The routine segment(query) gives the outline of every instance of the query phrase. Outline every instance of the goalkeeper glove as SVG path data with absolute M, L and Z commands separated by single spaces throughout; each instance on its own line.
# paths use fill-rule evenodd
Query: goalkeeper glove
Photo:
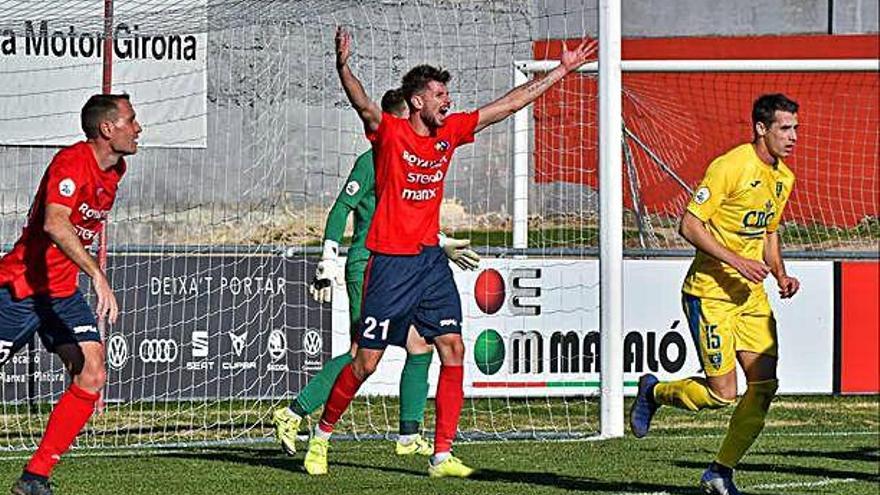
M 447 237 L 444 233 L 438 233 L 439 245 L 444 251 L 448 259 L 464 270 L 475 270 L 479 267 L 480 256 L 474 251 L 466 247 L 470 245 L 470 240 L 464 239 L 461 240 Z
M 330 240 L 325 240 L 322 258 L 317 267 L 315 275 L 309 287 L 309 291 L 315 301 L 322 303 L 331 301 L 333 286 L 335 284 L 340 285 L 344 284 L 344 276 L 342 268 L 338 264 L 338 256 L 339 246 L 337 242 Z

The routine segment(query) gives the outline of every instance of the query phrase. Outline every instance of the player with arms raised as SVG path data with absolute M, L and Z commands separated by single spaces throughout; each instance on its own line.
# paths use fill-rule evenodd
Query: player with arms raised
M 799 280 L 786 274 L 777 228 L 793 187 L 794 175 L 782 160 L 790 155 L 797 140 L 798 104 L 779 93 L 760 96 L 754 103 L 752 113 L 754 140 L 731 150 L 712 162 L 683 215 L 680 228 L 681 235 L 698 249 L 682 288 L 683 308 L 696 343 L 706 378 L 696 377 L 670 382 L 660 382 L 650 373 L 640 378 L 637 398 L 631 409 L 630 422 L 635 437 L 647 435 L 653 415 L 661 404 L 695 411 L 732 405 L 737 395 L 736 361 L 742 367 L 748 383 L 746 392 L 731 416 L 727 434 L 715 459 L 702 476 L 700 485 L 708 494 L 735 495 L 740 494 L 733 481 L 733 470 L 762 430 L 769 407 L 777 389 L 777 342 L 776 323 L 762 282 L 769 273 L 776 278 L 780 296 L 788 299 L 798 292 Z
M 97 262 L 86 249 L 103 230 L 103 222 L 114 203 L 119 181 L 126 171 L 124 156 L 136 153 L 141 129 L 127 95 L 95 95 L 88 100 L 81 111 L 81 125 L 87 139 L 63 149 L 55 155 L 44 175 L 33 202 L 23 233 L 10 252 L 0 259 L 0 367 L 4 364 L 37 333 L 48 351 L 58 354 L 72 377 L 72 382 L 52 411 L 39 447 L 12 488 L 13 495 L 52 495 L 48 480 L 52 470 L 90 418 L 106 379 L 103 344 L 97 326 L 96 317 L 77 288 L 80 269 L 90 277 L 97 297 L 97 318 L 116 322 L 118 306 L 107 278 Z
M 409 119 L 400 119 L 383 112 L 369 97 L 348 65 L 351 42 L 349 34 L 341 27 L 336 34 L 337 71 L 349 101 L 360 116 L 374 151 L 377 207 L 365 244 L 372 254 L 366 270 L 362 315 L 359 325 L 358 351 L 352 363 L 344 367 L 334 385 L 305 459 L 305 468 L 312 474 L 327 473 L 327 450 L 333 428 L 361 385 L 374 371 L 388 345 L 405 346 L 414 339 L 423 339 L 436 346 L 441 362 L 436 399 L 436 419 L 434 447 L 428 470 L 431 477 L 467 477 L 474 471 L 450 454 L 463 402 L 463 370 L 464 346 L 461 335 L 461 304 L 451 271 L 438 245 L 439 211 L 446 174 L 455 149 L 474 140 L 474 135 L 488 126 L 501 121 L 532 102 L 563 77 L 586 62 L 595 49 L 595 43 L 582 42 L 574 51 L 564 50 L 558 67 L 544 76 L 515 88 L 501 98 L 473 112 L 450 113 L 452 102 L 446 85 L 451 77 L 447 71 L 427 65 L 416 66 L 403 77 L 401 89 L 410 109 Z
M 318 302 L 330 302 L 333 284 L 343 284 L 342 273 L 338 262 L 339 244 L 342 239 L 348 215 L 353 214 L 353 235 L 346 259 L 344 280 L 349 301 L 349 311 L 352 343 L 349 351 L 331 359 L 288 406 L 276 410 L 273 416 L 277 437 L 288 454 L 295 453 L 295 442 L 301 420 L 326 402 L 331 388 L 342 368 L 351 362 L 357 350 L 357 330 L 361 315 L 362 289 L 365 269 L 370 255 L 364 244 L 376 205 L 373 154 L 371 150 L 359 155 L 328 216 L 324 233 L 323 254 L 309 291 Z M 397 455 L 432 455 L 433 444 L 420 434 L 428 390 L 428 374 L 433 355 L 433 346 L 420 339 L 414 339 L 407 348 L 408 354 L 401 374 L 400 387 L 399 433 L 395 448 Z M 447 257 L 464 270 L 477 269 L 479 261 L 478 253 L 466 248 L 470 241 L 441 237 L 441 244 Z M 383 96 L 381 103 L 383 111 L 399 118 L 408 117 L 408 108 L 399 90 L 389 90 Z

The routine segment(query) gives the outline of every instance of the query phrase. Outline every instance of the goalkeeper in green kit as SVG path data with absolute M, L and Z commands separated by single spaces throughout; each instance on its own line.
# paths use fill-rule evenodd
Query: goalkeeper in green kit
M 373 157 L 371 149 L 358 157 L 343 188 L 329 212 L 325 228 L 322 259 L 309 290 L 317 302 L 330 302 L 333 284 L 343 284 L 342 271 L 338 262 L 339 242 L 342 238 L 349 213 L 353 211 L 353 234 L 345 265 L 344 279 L 349 300 L 350 332 L 354 332 L 360 317 L 363 279 L 370 253 L 364 245 L 376 204 Z M 417 455 L 431 456 L 434 446 L 420 434 L 428 390 L 428 372 L 433 356 L 433 347 L 418 336 L 419 341 L 411 343 L 400 381 L 400 413 L 399 434 L 395 449 L 398 455 Z M 340 371 L 350 362 L 357 349 L 356 336 L 352 335 L 352 343 L 349 351 L 330 360 L 289 405 L 274 412 L 273 418 L 276 434 L 285 452 L 291 455 L 295 454 L 295 441 L 302 418 L 324 405 Z M 477 253 L 467 248 L 470 241 L 447 238 L 441 234 L 440 244 L 449 259 L 465 270 L 477 268 L 480 259 Z M 399 90 L 388 90 L 381 100 L 382 110 L 401 118 L 407 118 L 408 108 Z M 412 339 L 416 332 L 410 332 Z

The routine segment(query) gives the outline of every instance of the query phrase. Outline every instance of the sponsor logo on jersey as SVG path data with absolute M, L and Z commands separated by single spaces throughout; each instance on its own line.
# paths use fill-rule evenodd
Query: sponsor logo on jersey
M 776 183 L 776 187 L 775 189 L 777 198 L 778 197 L 780 197 L 783 191 L 784 187 L 783 183 L 781 181 L 777 181 Z
M 448 141 L 443 140 L 439 140 L 441 141 L 436 142 L 434 148 L 435 146 L 435 150 L 443 152 L 444 151 L 448 150 L 450 145 Z
M 755 180 L 750 183 L 751 187 L 754 188 L 760 185 L 761 181 L 759 180 Z
M 414 201 L 425 201 L 433 199 L 437 197 L 437 189 L 428 189 L 418 190 L 408 189 L 404 188 L 401 194 L 402 199 Z
M 81 214 L 83 219 L 102 219 L 106 218 L 108 214 L 108 210 L 101 210 L 95 209 L 90 207 L 87 203 L 83 202 L 76 210 Z
M 444 179 L 444 174 L 442 170 L 438 170 L 437 172 L 427 174 L 412 172 L 407 173 L 407 182 L 415 184 L 430 184 L 440 182 Z
M 74 194 L 76 189 L 76 185 L 72 178 L 65 178 L 59 182 L 59 194 L 64 197 L 72 197 Z
M 448 161 L 446 156 L 441 157 L 439 160 L 430 160 L 424 159 L 406 150 L 403 150 L 402 155 L 403 160 L 410 165 L 422 168 L 439 168 Z
M 354 181 L 351 181 L 346 184 L 345 189 L 346 193 L 350 196 L 354 196 L 360 189 L 360 186 L 358 182 Z
M 704 186 L 698 189 L 695 193 L 693 199 L 696 204 L 701 205 L 708 201 L 711 196 L 710 190 Z

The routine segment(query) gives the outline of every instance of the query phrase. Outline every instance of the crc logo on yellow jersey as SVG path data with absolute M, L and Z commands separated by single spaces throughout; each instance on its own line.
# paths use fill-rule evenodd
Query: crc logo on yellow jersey
M 773 211 L 773 203 L 769 201 L 764 205 L 765 207 L 763 211 L 753 210 L 746 213 L 743 218 L 743 227 L 750 228 L 764 229 L 770 224 L 775 216 L 775 211 Z

